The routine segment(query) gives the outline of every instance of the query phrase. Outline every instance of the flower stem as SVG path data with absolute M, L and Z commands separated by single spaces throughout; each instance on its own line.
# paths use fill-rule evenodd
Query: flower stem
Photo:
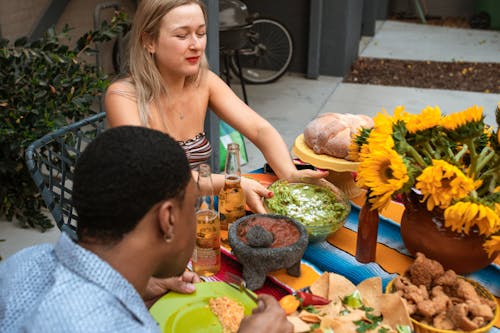
M 471 139 L 466 139 L 465 142 L 470 148 L 469 150 L 470 152 L 470 157 L 471 161 L 470 168 L 468 174 L 469 177 L 471 177 L 475 174 L 477 162 L 478 154 L 477 156 L 475 145 L 473 140 Z
M 495 156 L 494 151 L 492 151 L 489 147 L 485 147 L 478 156 L 475 168 L 475 174 L 479 174 L 482 168 L 487 165 L 487 163 Z
M 406 144 L 406 150 L 414 159 L 421 167 L 425 168 L 427 165 L 424 160 L 414 147 L 408 144 Z
M 424 150 L 429 153 L 428 154 L 431 158 L 436 159 L 440 159 L 440 155 L 438 151 L 433 149 L 430 143 L 430 142 L 426 141 L 424 145 Z
M 467 144 L 464 144 L 462 148 L 454 157 L 455 162 L 457 162 L 458 164 L 458 162 L 463 156 L 466 152 L 467 152 L 468 148 Z

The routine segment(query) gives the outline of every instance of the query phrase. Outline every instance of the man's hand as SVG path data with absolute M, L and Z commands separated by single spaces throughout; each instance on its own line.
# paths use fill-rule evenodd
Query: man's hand
M 185 271 L 183 274 L 177 277 L 174 277 L 162 279 L 151 277 L 146 288 L 146 290 L 143 296 L 143 300 L 148 308 L 152 306 L 152 304 L 169 290 L 175 291 L 181 293 L 193 293 L 195 290 L 195 285 L 193 284 L 200 282 L 200 278 L 195 272 Z
M 293 326 L 287 319 L 284 311 L 273 296 L 263 294 L 259 295 L 258 306 L 253 311 L 251 315 L 243 319 L 240 325 L 239 333 L 249 332 L 284 333 L 293 332 Z

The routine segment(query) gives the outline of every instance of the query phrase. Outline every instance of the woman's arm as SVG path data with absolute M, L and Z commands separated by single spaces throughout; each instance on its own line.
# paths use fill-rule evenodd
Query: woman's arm
M 210 106 L 218 116 L 240 132 L 259 148 L 266 160 L 279 178 L 300 179 L 298 178 L 309 177 L 318 178 L 325 177 L 328 173 L 309 170 L 304 170 L 298 171 L 293 163 L 287 146 L 283 139 L 276 129 L 266 120 L 254 111 L 247 105 L 217 76 L 213 73 L 209 71 L 208 79 L 210 95 Z

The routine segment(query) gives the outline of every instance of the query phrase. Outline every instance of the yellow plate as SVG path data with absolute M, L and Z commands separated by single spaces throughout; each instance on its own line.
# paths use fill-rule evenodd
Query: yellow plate
M 343 159 L 337 158 L 324 154 L 317 154 L 310 148 L 306 144 L 304 140 L 304 135 L 300 134 L 296 139 L 293 146 L 292 151 L 295 155 L 303 161 L 312 165 L 319 168 L 341 172 L 352 172 L 356 171 L 359 165 L 359 162 L 354 162 Z
M 244 306 L 245 310 L 245 316 L 250 315 L 252 310 L 256 305 L 245 293 L 235 289 L 222 282 L 205 282 L 197 284 L 195 293 L 191 294 L 182 294 L 174 292 L 169 292 L 161 298 L 151 307 L 150 312 L 152 316 L 159 324 L 161 332 L 167 333 L 182 333 L 187 332 L 194 333 L 198 332 L 203 333 L 222 333 L 222 327 L 216 317 L 209 308 L 208 303 L 211 298 L 226 296 L 238 302 Z

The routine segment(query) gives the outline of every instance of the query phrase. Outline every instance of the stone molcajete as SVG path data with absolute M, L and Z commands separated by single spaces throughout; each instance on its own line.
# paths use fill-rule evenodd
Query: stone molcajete
M 261 288 L 265 281 L 267 273 L 284 268 L 290 276 L 300 277 L 300 262 L 306 249 L 308 242 L 308 235 L 306 230 L 303 225 L 285 216 L 269 214 L 252 214 L 239 219 L 232 225 L 229 231 L 229 241 L 232 251 L 239 261 L 243 266 L 243 277 L 246 283 L 247 288 L 254 290 Z

